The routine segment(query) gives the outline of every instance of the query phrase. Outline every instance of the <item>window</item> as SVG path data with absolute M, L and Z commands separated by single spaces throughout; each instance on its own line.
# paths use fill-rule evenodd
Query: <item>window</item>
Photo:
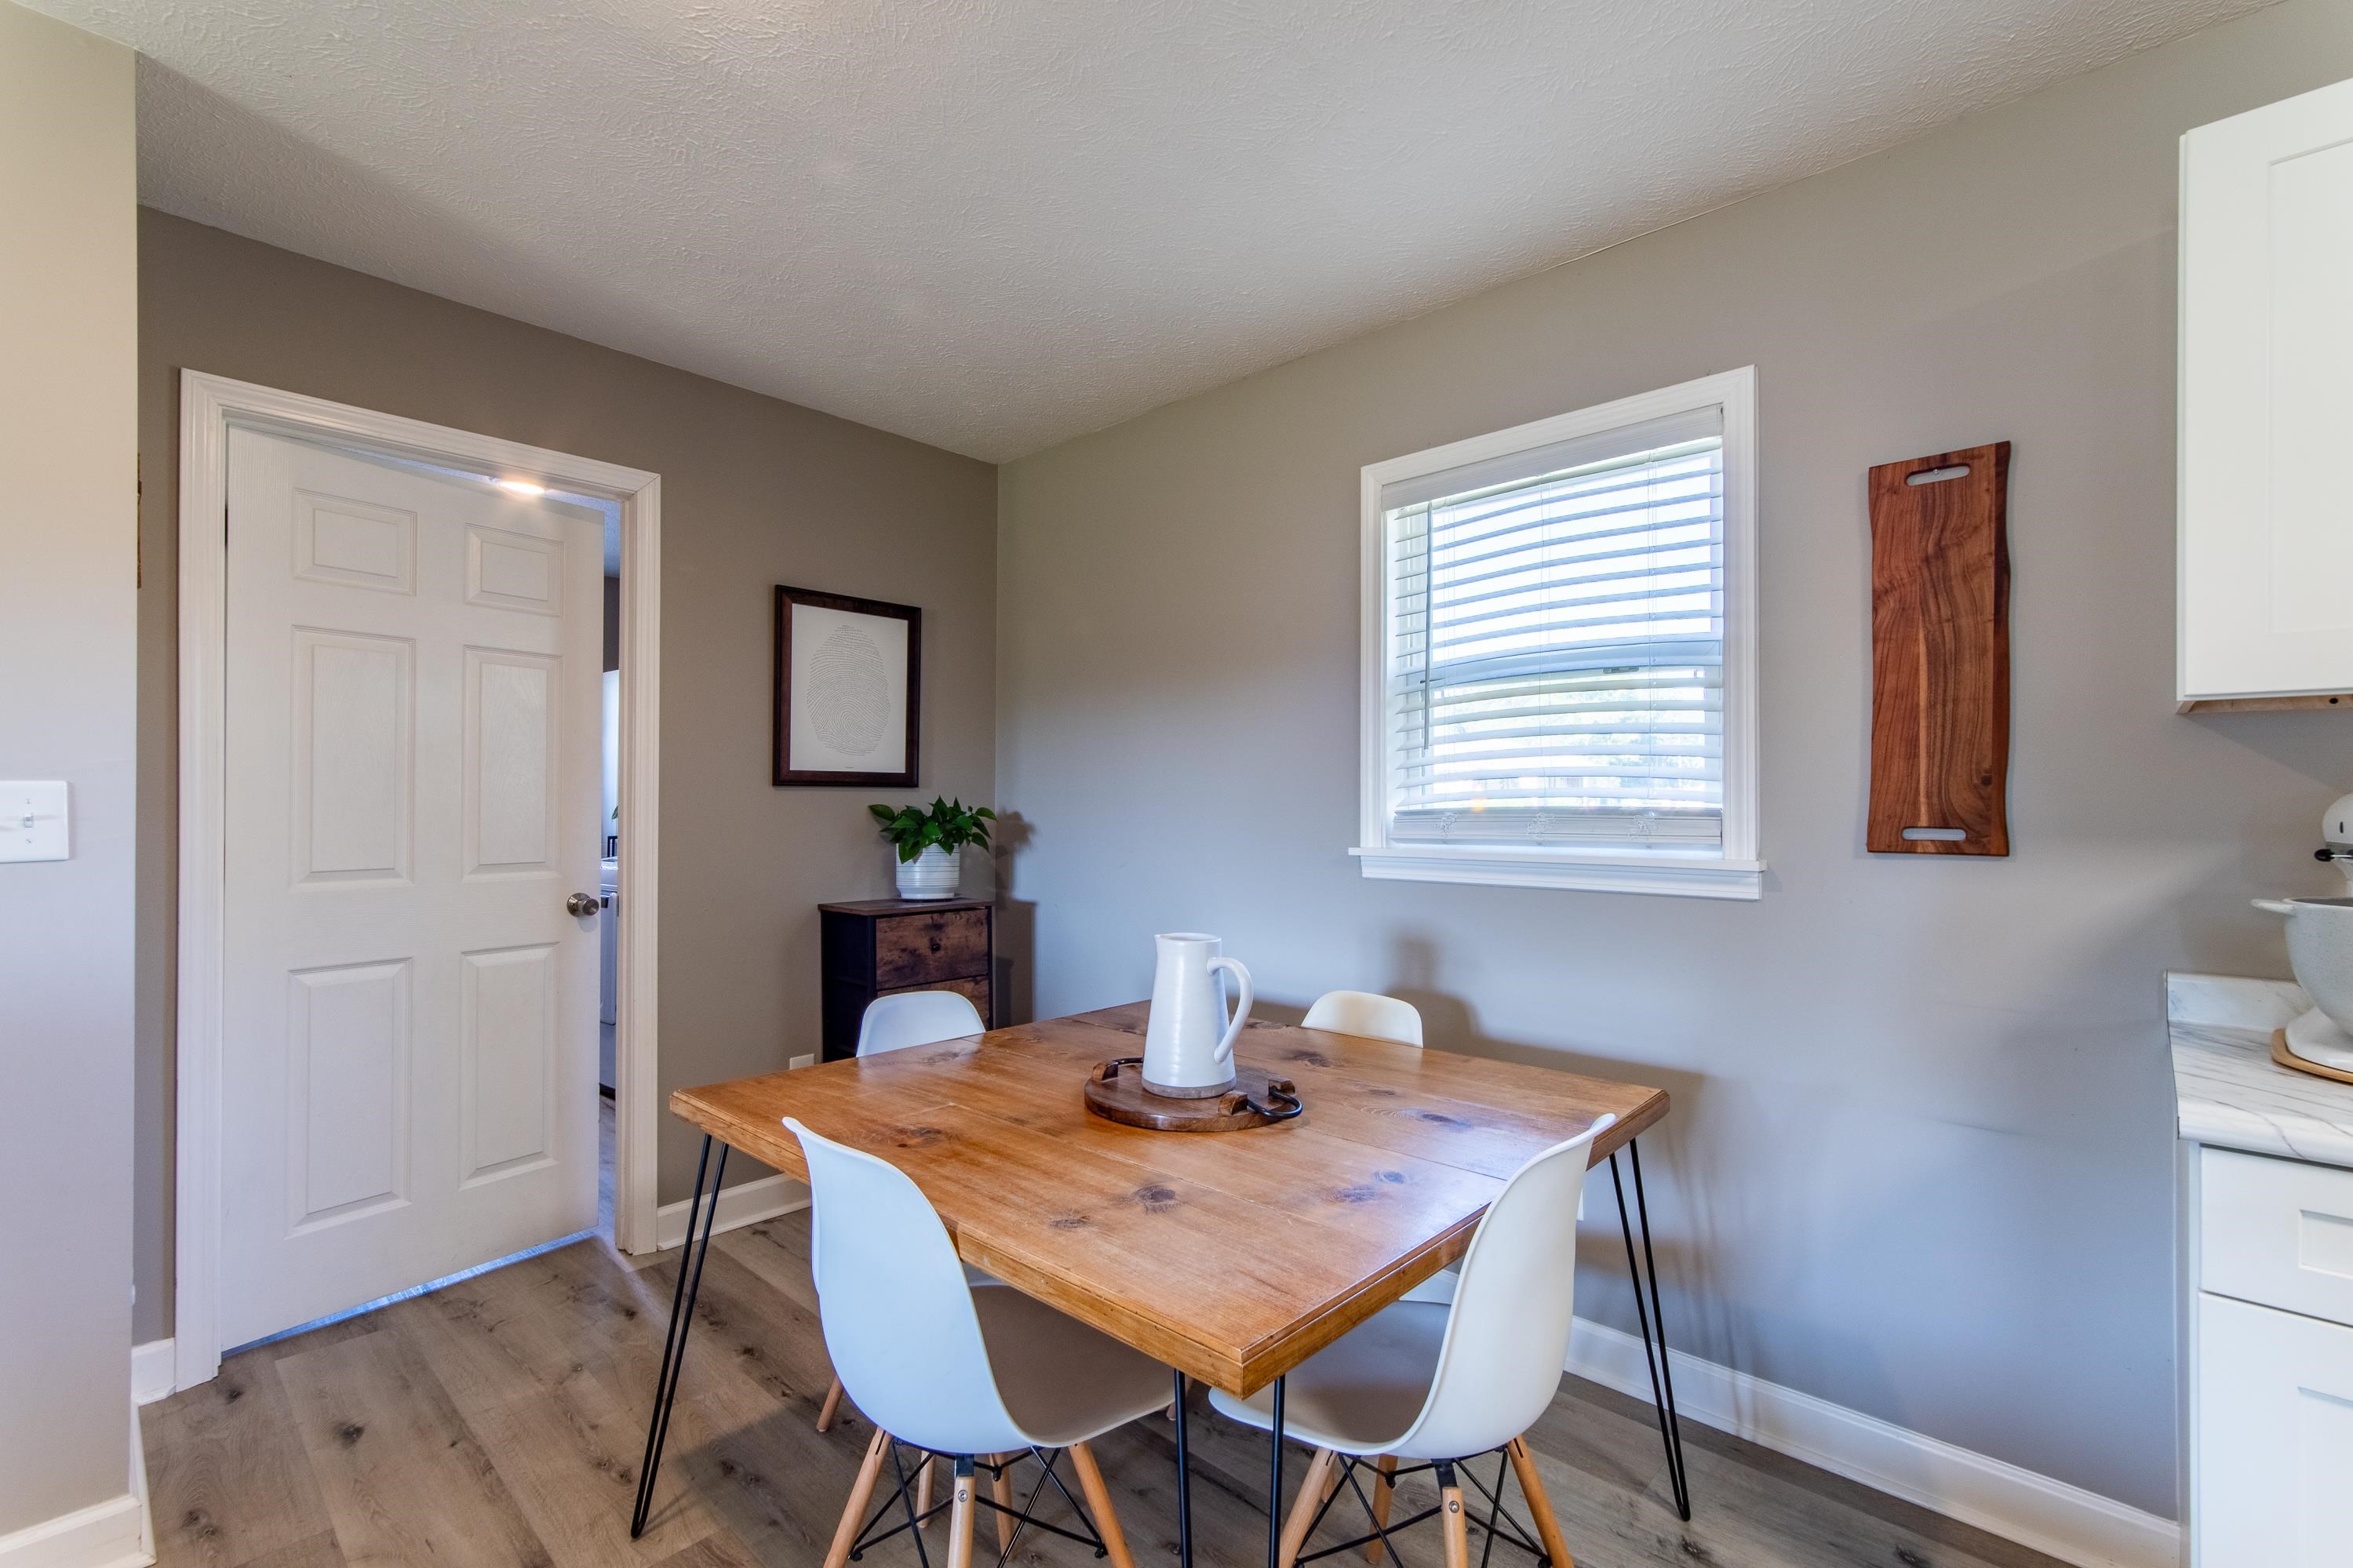
M 1746 369 L 1365 468 L 1364 839 L 1356 853 L 1366 877 L 1757 899 L 1763 871 L 1757 848 L 1754 619 L 1754 370 Z

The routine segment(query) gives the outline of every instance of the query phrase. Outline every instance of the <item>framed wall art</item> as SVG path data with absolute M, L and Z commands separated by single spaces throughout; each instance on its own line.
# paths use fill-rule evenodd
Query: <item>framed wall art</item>
M 773 783 L 777 785 L 827 784 L 910 788 L 917 786 L 922 611 L 917 607 L 777 585 L 775 591 Z

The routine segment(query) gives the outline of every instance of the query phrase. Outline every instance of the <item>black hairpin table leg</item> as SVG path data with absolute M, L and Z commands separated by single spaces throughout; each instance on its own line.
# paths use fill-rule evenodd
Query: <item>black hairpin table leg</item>
M 670 1418 L 675 1400 L 703 1263 L 706 1259 L 715 1223 L 716 1203 L 729 1148 L 721 1143 L 715 1170 L 710 1158 L 713 1138 L 704 1135 L 673 1296 L 673 1303 L 641 1465 L 630 1530 L 633 1540 L 642 1535 L 648 1519 Z M 705 1203 L 704 1176 L 710 1173 L 709 1202 Z
M 1673 1389 L 1639 1154 L 1639 1140 L 1630 1140 L 1626 1147 L 1633 1175 L 1635 1204 L 1630 1216 L 1616 1152 L 1609 1159 L 1621 1221 L 1621 1230 L 1668 1467 L 1671 1488 L 1679 1517 L 1687 1522 L 1691 1517 L 1690 1493 Z M 1638 1261 L 1633 1228 L 1638 1221 L 1641 1233 L 1640 1258 Z
M 1272 1384 L 1271 1439 L 1270 1521 L 1268 1545 L 1268 1568 L 1280 1568 L 1283 1516 L 1282 1502 L 1282 1483 L 1285 1411 L 1285 1378 L 1278 1376 Z
M 1189 1480 L 1186 1376 L 1181 1371 L 1174 1374 L 1175 1400 L 1172 1408 L 1174 1413 L 1176 1459 L 1176 1504 L 1179 1568 L 1192 1568 L 1193 1560 L 1190 1532 Z

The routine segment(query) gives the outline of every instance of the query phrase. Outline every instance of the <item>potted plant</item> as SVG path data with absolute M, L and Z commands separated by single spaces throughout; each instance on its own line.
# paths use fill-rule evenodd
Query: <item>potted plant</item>
M 959 801 L 936 798 L 929 808 L 871 804 L 868 810 L 881 824 L 881 833 L 897 847 L 897 889 L 905 900 L 955 898 L 959 887 L 959 852 L 965 844 L 990 845 L 988 823 L 995 820 L 995 813 L 987 807 L 965 808 Z

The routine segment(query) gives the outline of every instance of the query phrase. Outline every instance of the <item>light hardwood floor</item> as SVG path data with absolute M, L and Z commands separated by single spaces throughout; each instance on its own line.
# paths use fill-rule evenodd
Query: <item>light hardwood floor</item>
M 677 1254 L 634 1261 L 586 1241 L 375 1312 L 228 1358 L 216 1379 L 143 1411 L 157 1544 L 163 1568 L 331 1568 L 343 1564 L 659 1565 L 663 1568 L 818 1568 L 871 1429 L 849 1407 L 823 1436 L 812 1423 L 829 1380 L 807 1266 L 806 1216 L 796 1215 L 723 1235 L 712 1248 L 649 1531 L 633 1543 L 627 1526 Z M 1728 1568 L 2058 1568 L 2046 1558 L 1703 1427 L 1686 1426 L 1696 1517 L 1683 1526 L 1667 1502 L 1663 1462 L 1650 1408 L 1571 1379 L 1530 1438 L 1578 1568 L 1666 1564 Z M 1221 1568 L 1264 1563 L 1264 1440 L 1195 1404 L 1196 1558 Z M 1097 1446 L 1134 1555 L 1143 1563 L 1174 1563 L 1170 1427 L 1147 1419 Z M 1021 1542 L 1022 1562 L 1079 1568 L 1094 1561 L 1082 1548 L 1031 1534 Z M 1408 1538 L 1405 1568 L 1435 1568 L 1443 1553 L 1433 1522 Z M 915 1564 L 903 1535 L 868 1553 L 861 1568 Z M 1527 1557 L 1503 1548 L 1494 1568 L 1528 1568 Z M 934 1563 L 944 1549 L 944 1521 L 930 1532 Z M 1400 1516 L 1424 1505 L 1401 1486 Z M 1303 1451 L 1286 1469 L 1292 1486 L 1305 1469 Z

